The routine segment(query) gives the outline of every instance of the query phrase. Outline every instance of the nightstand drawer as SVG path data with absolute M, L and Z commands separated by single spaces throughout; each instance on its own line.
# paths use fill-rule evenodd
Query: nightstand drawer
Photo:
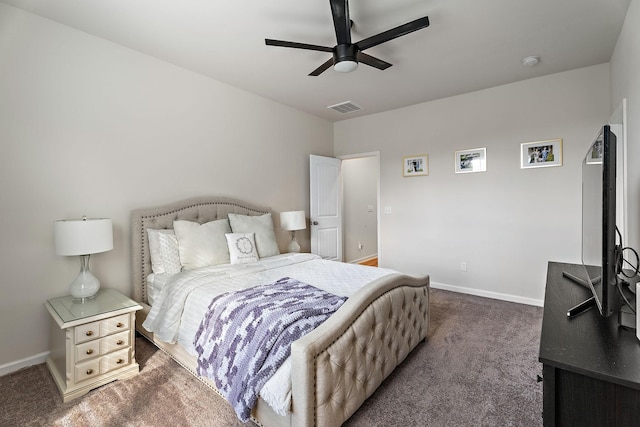
M 109 335 L 116 332 L 125 331 L 129 329 L 129 320 L 130 318 L 128 314 L 118 316 L 103 320 L 100 324 L 100 336 L 104 336 Z
M 96 339 L 100 337 L 100 322 L 93 322 L 85 324 L 75 327 L 75 343 L 77 344 Z
M 123 332 L 105 337 L 100 340 L 100 354 L 106 354 L 115 350 L 124 349 L 130 346 L 129 336 L 130 337 L 129 331 L 123 331 Z
M 100 360 L 100 365 L 101 373 L 105 373 L 118 368 L 128 365 L 130 362 L 129 358 L 130 352 L 128 348 L 116 352 L 110 353 L 104 356 Z
M 95 359 L 82 363 L 76 365 L 75 370 L 75 375 L 76 383 L 98 375 L 100 374 L 100 359 Z
M 100 341 L 94 340 L 86 343 L 80 344 L 76 346 L 75 353 L 76 351 L 75 358 L 75 362 L 81 362 L 87 359 L 89 359 L 100 355 Z
M 76 347 L 75 361 L 80 362 L 95 357 L 106 354 L 113 351 L 126 348 L 130 346 L 130 335 L 129 331 L 124 331 L 120 333 L 107 336 L 97 340 L 93 340 L 85 343 L 79 344 Z
M 75 329 L 75 343 L 78 344 L 123 331 L 127 331 L 130 329 L 129 322 L 130 316 L 127 314 L 122 315 L 107 319 L 97 322 L 93 322 L 77 326 Z

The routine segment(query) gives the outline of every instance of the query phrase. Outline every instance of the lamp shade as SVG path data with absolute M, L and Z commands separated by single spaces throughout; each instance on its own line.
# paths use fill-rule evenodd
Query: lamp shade
M 56 254 L 64 256 L 86 255 L 104 252 L 113 249 L 113 243 L 112 220 L 103 218 L 91 219 L 85 217 L 78 219 L 59 220 L 54 223 L 54 237 Z
M 289 212 L 281 212 L 280 217 L 281 227 L 285 230 L 292 231 L 306 229 L 306 220 L 304 211 L 291 211 Z

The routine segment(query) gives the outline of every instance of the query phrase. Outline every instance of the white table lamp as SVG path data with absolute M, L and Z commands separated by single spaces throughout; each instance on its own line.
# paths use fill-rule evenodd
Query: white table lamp
M 306 220 L 304 211 L 292 211 L 288 212 L 280 212 L 280 220 L 282 229 L 292 232 L 292 238 L 290 243 L 288 247 L 288 252 L 300 252 L 300 247 L 296 240 L 295 235 L 295 230 L 301 230 L 306 229 Z
M 95 297 L 100 287 L 100 281 L 89 271 L 89 258 L 91 254 L 105 252 L 113 249 L 113 235 L 111 219 L 89 219 L 84 217 L 80 219 L 59 220 L 54 223 L 54 237 L 56 254 L 64 256 L 80 256 L 81 264 L 80 272 L 76 278 L 71 284 L 70 291 L 72 297 L 83 301 Z

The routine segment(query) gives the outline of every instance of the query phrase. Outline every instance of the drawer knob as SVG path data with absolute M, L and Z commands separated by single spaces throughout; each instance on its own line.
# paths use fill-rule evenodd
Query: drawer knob
M 93 335 L 93 331 L 90 330 L 86 332 L 86 336 L 91 336 Z
M 86 372 L 87 375 L 89 375 L 93 374 L 94 370 L 93 372 L 93 369 L 88 369 Z
M 124 343 L 124 341 L 123 340 L 119 340 L 115 343 L 118 345 L 123 345 Z
M 116 363 L 118 364 L 122 364 L 126 361 L 123 359 L 118 359 Z
M 118 322 L 116 326 L 116 327 L 121 328 L 125 326 L 122 322 Z
M 91 355 L 93 353 L 93 349 L 88 349 L 86 352 L 87 355 Z

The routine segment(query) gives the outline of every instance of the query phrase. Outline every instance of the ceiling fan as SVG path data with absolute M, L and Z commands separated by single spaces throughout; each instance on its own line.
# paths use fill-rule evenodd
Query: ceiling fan
M 309 74 L 309 76 L 317 76 L 333 65 L 335 70 L 341 72 L 350 72 L 356 69 L 359 62 L 381 70 L 389 68 L 392 64 L 362 52 L 367 49 L 404 35 L 429 26 L 429 20 L 426 16 L 362 40 L 356 43 L 351 43 L 351 27 L 353 23 L 349 17 L 348 0 L 329 0 L 331 8 L 337 41 L 337 45 L 333 47 L 328 47 L 302 43 L 269 39 L 265 39 L 266 45 L 312 50 L 333 53 L 332 57 Z

